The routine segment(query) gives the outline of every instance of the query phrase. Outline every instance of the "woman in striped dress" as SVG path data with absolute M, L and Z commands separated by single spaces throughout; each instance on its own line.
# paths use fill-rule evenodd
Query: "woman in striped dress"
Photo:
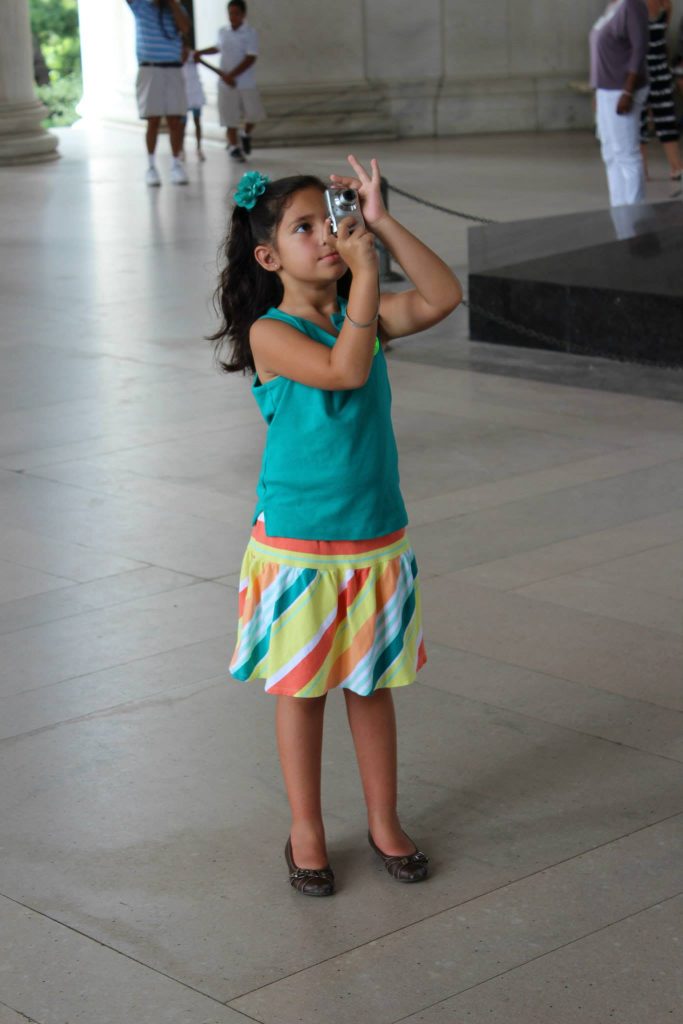
M 252 393 L 268 426 L 251 535 L 240 573 L 238 637 L 230 668 L 237 681 L 264 679 L 266 692 L 275 695 L 277 740 L 292 819 L 285 852 L 291 886 L 305 895 L 328 896 L 334 892 L 334 875 L 328 861 L 321 807 L 321 762 L 323 715 L 328 691 L 343 691 L 366 799 L 369 843 L 394 879 L 417 883 L 427 876 L 427 859 L 402 830 L 397 811 L 396 729 L 391 690 L 410 684 L 425 661 L 416 560 L 406 534 L 407 515 L 399 487 L 397 450 L 391 423 L 391 394 L 381 342 L 423 330 L 444 318 L 461 300 L 460 284 L 445 263 L 389 215 L 381 199 L 379 166 L 373 161 L 371 175 L 350 156 L 357 177 L 332 177 L 337 194 L 344 193 L 351 208 L 333 234 L 322 181 L 309 175 L 271 181 L 256 171 L 246 173 L 238 187 L 217 295 L 224 321 L 214 337 L 219 355 L 226 341 L 230 352 L 220 362 L 224 370 L 253 372 Z M 403 293 L 379 295 L 376 235 L 416 285 Z
M 673 76 L 670 71 L 666 38 L 671 12 L 671 0 L 647 0 L 649 19 L 649 43 L 647 59 L 649 80 L 649 96 L 642 113 L 641 130 L 641 149 L 647 176 L 647 147 L 649 132 L 649 118 L 651 113 L 657 136 L 662 144 L 670 167 L 671 180 L 681 180 L 682 167 L 679 146 L 680 135 L 675 108 Z

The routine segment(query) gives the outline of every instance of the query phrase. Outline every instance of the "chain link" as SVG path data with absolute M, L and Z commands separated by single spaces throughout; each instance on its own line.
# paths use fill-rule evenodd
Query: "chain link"
M 544 347 L 563 352 L 569 355 L 598 358 L 629 365 L 642 365 L 664 370 L 672 370 L 682 373 L 683 369 L 679 364 L 667 363 L 639 356 L 626 357 L 618 354 L 609 354 L 591 351 L 583 351 L 572 349 L 566 341 L 558 339 L 553 336 L 519 324 L 463 298 L 462 304 L 472 311 L 511 331 L 542 343 Z
M 490 320 L 512 331 L 562 351 L 571 352 L 568 343 L 545 333 L 519 324 L 463 298 L 462 304 L 473 312 Z
M 397 187 L 392 184 L 387 182 L 387 186 L 390 191 L 396 194 L 430 208 L 463 219 L 479 223 L 486 224 L 497 223 L 494 220 L 454 210 L 424 199 Z

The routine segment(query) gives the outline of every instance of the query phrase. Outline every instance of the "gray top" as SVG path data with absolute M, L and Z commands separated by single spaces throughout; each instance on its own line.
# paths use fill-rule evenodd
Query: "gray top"
M 648 9 L 645 0 L 614 0 L 594 25 L 590 34 L 591 72 L 591 84 L 595 89 L 620 90 L 624 88 L 627 75 L 633 73 L 638 75 L 638 87 L 647 83 L 648 18 Z

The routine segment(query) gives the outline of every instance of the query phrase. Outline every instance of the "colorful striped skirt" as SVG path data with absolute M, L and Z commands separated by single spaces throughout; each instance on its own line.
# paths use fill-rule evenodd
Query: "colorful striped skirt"
M 257 520 L 243 560 L 240 580 L 238 636 L 229 671 L 238 680 L 264 679 L 266 692 L 299 697 L 319 697 L 338 686 L 366 696 L 378 689 L 409 685 L 426 660 L 422 629 L 418 568 L 405 529 L 373 540 L 327 542 L 267 537 L 263 520 Z

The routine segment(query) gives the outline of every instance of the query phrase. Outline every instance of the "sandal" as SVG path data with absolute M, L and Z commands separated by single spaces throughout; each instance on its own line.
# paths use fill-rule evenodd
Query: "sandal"
M 428 875 L 429 858 L 422 852 L 416 848 L 414 853 L 406 855 L 387 855 L 380 850 L 375 843 L 369 830 L 368 833 L 368 840 L 371 847 L 383 861 L 387 870 L 392 877 L 399 881 L 409 883 L 424 881 Z
M 290 872 L 289 877 L 290 883 L 295 890 L 305 895 L 314 896 L 332 896 L 335 890 L 334 879 L 334 874 L 329 864 L 320 869 L 304 868 L 297 866 L 293 859 L 292 845 L 290 835 L 285 848 L 285 857 Z

